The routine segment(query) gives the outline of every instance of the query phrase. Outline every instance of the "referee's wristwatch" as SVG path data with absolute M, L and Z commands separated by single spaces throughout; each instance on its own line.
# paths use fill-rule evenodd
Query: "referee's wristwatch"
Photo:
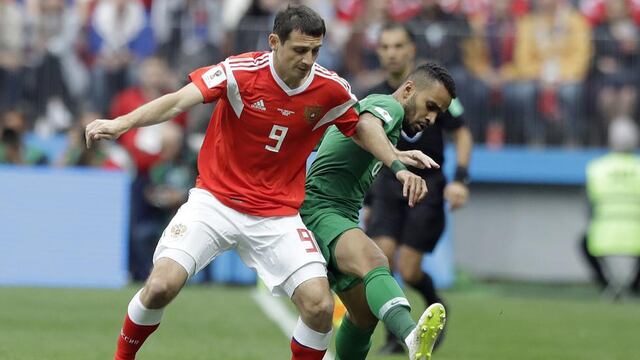
M 457 166 L 454 176 L 454 181 L 460 182 L 466 186 L 470 184 L 471 180 L 468 171 L 467 167 L 461 166 Z

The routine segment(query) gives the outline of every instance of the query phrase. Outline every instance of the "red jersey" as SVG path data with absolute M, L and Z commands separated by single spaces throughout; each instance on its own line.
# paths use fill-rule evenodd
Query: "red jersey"
M 195 186 L 208 190 L 227 206 L 246 214 L 265 217 L 296 215 L 303 200 L 307 158 L 322 137 L 327 127 L 334 123 L 346 137 L 354 134 L 358 116 L 352 106 L 356 101 L 348 83 L 334 73 L 314 64 L 306 80 L 298 88 L 290 89 L 279 77 L 274 69 L 272 52 L 254 52 L 231 57 L 219 64 L 195 70 L 188 76 L 204 95 L 204 103 L 219 99 L 209 124 L 198 158 L 199 175 Z

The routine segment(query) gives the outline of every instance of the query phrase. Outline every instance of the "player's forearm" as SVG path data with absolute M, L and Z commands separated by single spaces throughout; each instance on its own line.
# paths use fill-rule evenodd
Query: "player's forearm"
M 361 118 L 357 125 L 356 132 L 352 139 L 361 147 L 370 153 L 389 168 L 394 160 L 399 160 L 396 150 L 388 139 L 386 134 L 378 119 L 374 118 L 362 117 Z
M 177 91 L 163 96 L 145 104 L 128 114 L 118 118 L 117 120 L 122 122 L 128 129 L 136 127 L 141 127 L 148 126 L 164 122 L 173 118 L 204 100 L 203 95 L 193 83 L 190 83 Z
M 456 130 L 453 134 L 453 139 L 455 143 L 456 150 L 457 166 L 467 168 L 469 167 L 473 145 L 473 141 L 471 133 L 467 127 L 463 126 Z
M 184 110 L 178 107 L 179 101 L 178 97 L 176 93 L 170 93 L 145 104 L 133 111 L 116 119 L 117 121 L 121 121 L 127 128 L 144 127 L 164 122 L 173 118 L 180 114 Z

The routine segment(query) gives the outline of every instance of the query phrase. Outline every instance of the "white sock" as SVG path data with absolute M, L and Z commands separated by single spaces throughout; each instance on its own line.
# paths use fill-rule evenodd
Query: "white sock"
M 128 306 L 128 316 L 135 324 L 148 326 L 153 325 L 159 324 L 163 314 L 164 308 L 158 309 L 149 309 L 145 307 L 140 300 L 141 288 L 134 296 L 130 302 Z
M 304 323 L 300 317 L 293 332 L 293 338 L 300 344 L 313 349 L 322 351 L 327 349 L 331 339 L 332 330 L 327 333 L 321 333 L 314 330 L 310 328 Z

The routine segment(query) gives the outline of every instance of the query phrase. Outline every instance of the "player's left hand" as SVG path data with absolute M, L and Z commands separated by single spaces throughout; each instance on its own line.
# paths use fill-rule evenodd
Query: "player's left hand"
M 444 192 L 444 197 L 448 202 L 451 210 L 455 210 L 463 206 L 467 202 L 469 195 L 469 190 L 467 186 L 462 183 L 458 181 L 454 181 L 446 185 Z
M 418 150 L 410 150 L 408 151 L 403 151 L 397 152 L 398 159 L 405 165 L 413 167 L 422 169 L 427 168 L 431 168 L 436 169 L 440 167 L 438 163 L 428 156 L 422 152 Z
M 413 207 L 418 203 L 424 199 L 428 191 L 427 186 L 425 180 L 421 177 L 407 170 L 401 170 L 396 173 L 396 177 L 403 185 L 403 196 L 408 199 L 408 206 Z
M 92 144 L 96 141 L 103 140 L 114 140 L 121 136 L 125 132 L 130 129 L 125 122 L 120 120 L 96 119 L 87 125 L 85 129 L 85 139 L 87 148 L 91 148 Z

